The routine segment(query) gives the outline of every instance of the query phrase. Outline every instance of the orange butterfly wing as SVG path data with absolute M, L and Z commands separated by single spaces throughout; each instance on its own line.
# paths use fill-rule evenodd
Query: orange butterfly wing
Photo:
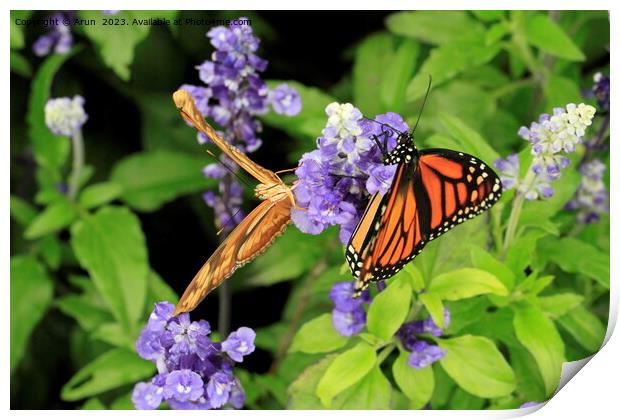
M 290 214 L 291 204 L 289 200 L 283 200 L 275 202 L 265 200 L 258 205 L 229 235 L 220 245 L 194 277 L 182 296 L 175 308 L 174 315 L 191 311 L 205 298 L 208 293 L 218 286 L 226 279 L 233 274 L 236 269 L 248 263 L 270 246 L 276 238 L 282 234 L 290 221 Z
M 376 195 L 372 197 L 347 247 L 346 256 L 353 274 L 357 279 L 356 290 L 358 294 L 372 281 L 390 278 L 422 251 L 425 244 L 465 221 L 487 209 L 498 200 L 501 194 L 501 186 L 499 178 L 487 165 L 471 155 L 446 149 L 427 149 L 419 152 L 418 159 L 398 166 L 389 193 L 384 196 Z

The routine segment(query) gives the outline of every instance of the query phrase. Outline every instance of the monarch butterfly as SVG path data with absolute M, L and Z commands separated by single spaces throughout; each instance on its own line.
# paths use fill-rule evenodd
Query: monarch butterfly
M 208 293 L 218 286 L 238 268 L 246 264 L 263 252 L 282 234 L 291 220 L 290 211 L 295 205 L 295 200 L 291 189 L 280 178 L 277 174 L 255 163 L 238 149 L 222 139 L 206 121 L 197 109 L 193 99 L 187 91 L 179 90 L 173 93 L 173 99 L 182 116 L 198 130 L 209 137 L 217 146 L 240 166 L 260 182 L 255 189 L 255 195 L 263 201 L 237 225 L 200 269 L 186 289 L 175 308 L 174 315 L 191 311 L 205 298 Z
M 466 153 L 438 148 L 419 150 L 415 147 L 413 132 L 398 133 L 396 148 L 388 153 L 386 144 L 389 133 L 383 126 L 384 146 L 375 138 L 384 155 L 384 165 L 398 164 L 391 186 L 385 195 L 375 194 L 371 198 L 347 245 L 345 257 L 356 280 L 354 296 L 358 297 L 370 282 L 390 278 L 420 253 L 426 244 L 461 223 L 490 208 L 499 198 L 502 191 L 499 177 L 490 167 L 479 159 Z M 399 131 L 387 126 L 395 132 Z

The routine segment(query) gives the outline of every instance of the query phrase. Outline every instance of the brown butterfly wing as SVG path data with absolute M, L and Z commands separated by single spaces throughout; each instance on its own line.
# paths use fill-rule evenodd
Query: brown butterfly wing
M 202 115 L 198 110 L 192 97 L 186 90 L 177 90 L 173 95 L 173 100 L 184 118 L 198 130 L 204 134 L 225 153 L 241 167 L 260 182 L 267 185 L 281 182 L 275 173 L 257 164 L 247 157 L 244 153 L 221 138 L 213 128 L 207 123 Z
M 292 205 L 290 200 L 285 199 L 275 202 L 268 200 L 262 202 L 240 223 L 220 245 L 195 276 L 181 298 L 175 308 L 174 315 L 191 311 L 206 297 L 209 292 L 218 286 L 238 268 L 249 262 L 269 247 L 277 237 L 281 235 L 290 221 L 290 210 Z

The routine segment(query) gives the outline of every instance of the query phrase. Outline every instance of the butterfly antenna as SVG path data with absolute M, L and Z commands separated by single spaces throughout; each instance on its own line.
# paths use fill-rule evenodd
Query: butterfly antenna
M 431 89 L 432 79 L 431 75 L 429 75 L 429 80 L 427 89 L 418 117 L 415 125 L 411 133 L 411 135 L 413 135 L 417 127 L 419 122 L 426 103 Z
M 221 228 L 217 231 L 216 235 L 218 236 L 222 234 L 222 233 L 231 222 L 234 222 L 236 216 L 241 212 L 241 208 L 239 208 L 235 213 L 224 222 Z
M 206 149 L 208 155 L 209 155 L 217 161 L 217 163 L 221 165 L 233 175 L 241 182 L 245 185 L 249 187 L 253 187 L 247 180 L 243 178 L 231 168 L 226 164 L 219 159 L 212 151 L 207 148 Z
M 373 119 L 366 117 L 362 117 L 365 119 L 369 121 L 371 121 L 383 126 L 386 126 L 395 132 L 399 134 L 401 134 L 403 133 L 399 130 L 386 123 L 383 123 Z

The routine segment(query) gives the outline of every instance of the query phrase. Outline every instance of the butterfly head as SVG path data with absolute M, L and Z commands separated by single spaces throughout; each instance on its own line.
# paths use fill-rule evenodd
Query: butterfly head
M 384 155 L 382 159 L 383 163 L 386 165 L 405 163 L 410 163 L 418 158 L 418 152 L 414 144 L 414 139 L 412 133 L 404 132 L 399 134 L 396 147 L 390 152 Z

